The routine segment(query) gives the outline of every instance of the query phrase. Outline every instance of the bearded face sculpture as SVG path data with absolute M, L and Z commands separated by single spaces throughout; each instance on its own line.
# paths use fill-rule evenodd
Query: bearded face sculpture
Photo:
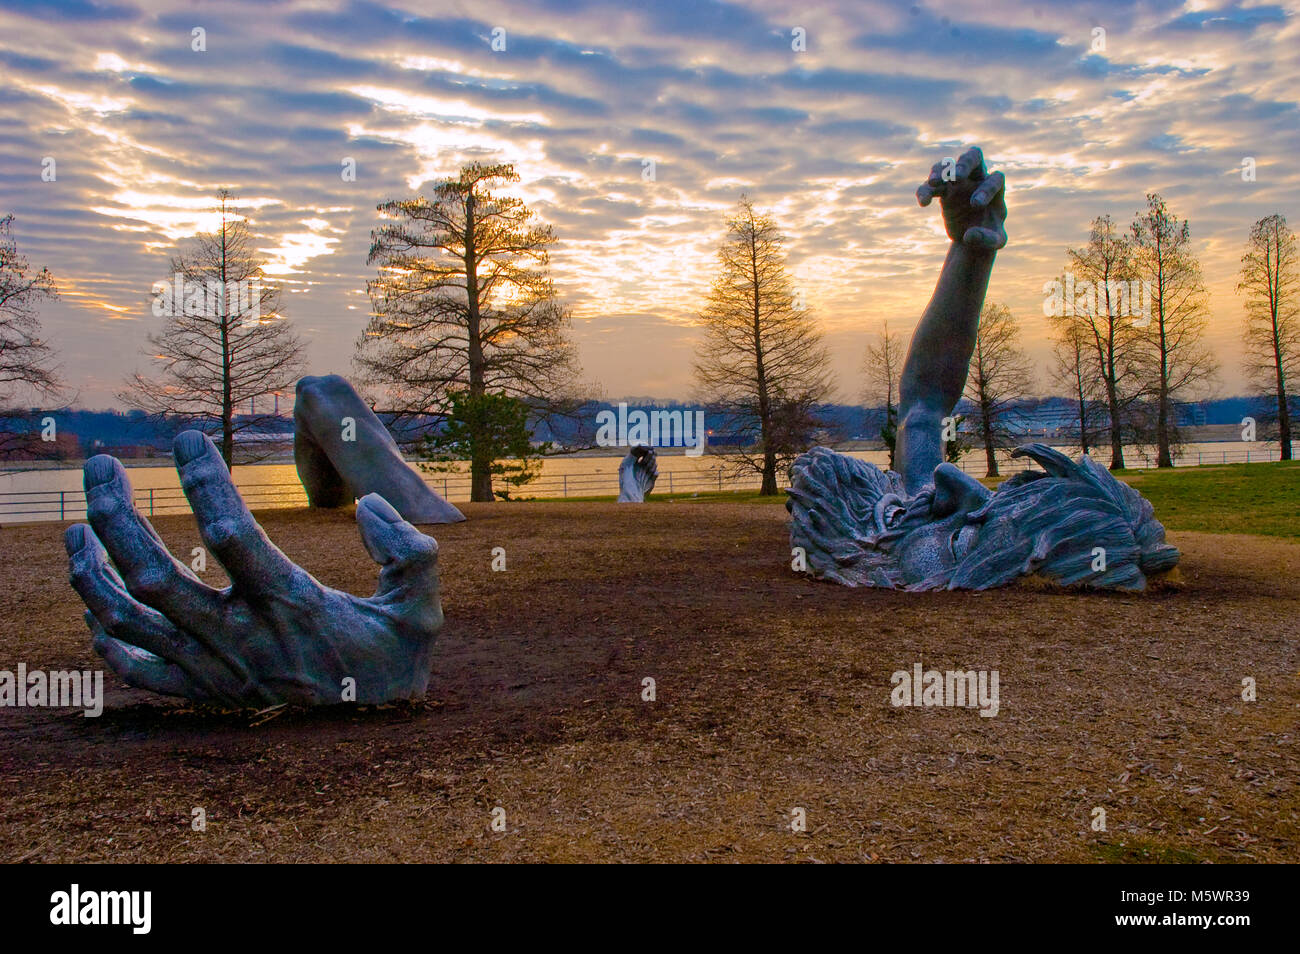
M 1013 456 L 1028 456 L 1044 468 L 1016 474 L 993 492 L 950 463 L 939 464 L 930 483 L 915 495 L 907 495 L 898 474 L 820 447 L 802 456 L 792 465 L 788 507 L 792 517 L 791 543 L 804 549 L 809 571 L 817 577 L 852 586 L 871 586 L 912 590 L 983 589 L 1004 585 L 1022 576 L 1036 575 L 1059 584 L 1130 590 L 1143 590 L 1148 579 L 1171 570 L 1179 560 L 1178 550 L 1164 542 L 1165 532 L 1148 501 L 1086 456 L 1076 462 L 1041 443 L 1018 447 Z

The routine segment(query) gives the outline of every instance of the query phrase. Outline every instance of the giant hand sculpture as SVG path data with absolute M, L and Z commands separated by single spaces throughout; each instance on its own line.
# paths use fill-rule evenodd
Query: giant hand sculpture
M 656 482 L 658 473 L 656 453 L 652 447 L 638 445 L 632 448 L 620 464 L 619 473 L 620 492 L 617 503 L 643 503 L 646 497 L 652 490 Z
M 297 384 L 295 406 L 295 462 L 311 507 L 339 507 L 369 493 L 378 493 L 409 522 L 418 524 L 459 522 L 466 518 L 458 509 L 434 492 L 407 464 L 389 431 L 345 379 L 337 375 L 303 377 Z
M 845 584 L 921 590 L 993 587 L 1033 573 L 1054 582 L 1104 588 L 1143 589 L 1149 577 L 1170 571 L 1180 559 L 1147 500 L 1085 456 L 1076 463 L 1041 443 L 1019 447 L 1014 455 L 1031 457 L 1045 469 L 1017 474 L 993 492 L 943 459 L 942 424 L 962 395 L 995 253 L 1006 244 L 1003 174 L 987 174 L 981 150 L 972 147 L 957 162 L 937 162 L 916 196 L 923 207 L 939 196 L 946 230 L 952 241 L 936 289 L 912 339 L 900 380 L 900 421 L 895 455 L 901 473 L 885 472 L 868 463 L 818 447 L 798 458 L 791 467 L 791 546 L 802 548 L 811 575 Z
M 420 533 L 378 494 L 369 494 L 358 503 L 356 517 L 365 548 L 381 567 L 376 595 L 364 599 L 323 586 L 271 543 L 244 505 L 214 444 L 200 432 L 188 431 L 176 437 L 173 455 L 205 545 L 227 571 L 232 584 L 222 591 L 206 585 L 168 551 L 148 521 L 134 508 L 131 487 L 121 463 L 104 454 L 87 461 L 84 471 L 89 525 L 74 525 L 65 532 L 73 586 L 85 602 L 94 648 L 130 686 L 200 701 L 254 707 L 283 703 L 314 705 L 351 701 L 371 703 L 422 696 L 428 683 L 432 645 L 442 625 L 435 540 Z

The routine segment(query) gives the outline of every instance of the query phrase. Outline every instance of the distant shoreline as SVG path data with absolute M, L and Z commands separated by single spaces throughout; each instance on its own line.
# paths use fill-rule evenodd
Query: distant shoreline
M 1215 424 L 1186 427 L 1182 429 L 1185 444 L 1240 443 L 1242 439 L 1238 425 Z M 57 471 L 83 468 L 86 458 L 70 458 L 65 460 L 0 461 L 0 474 L 48 470 Z M 597 459 L 622 458 L 627 452 L 626 447 L 596 447 L 565 453 L 547 455 L 546 459 Z M 845 453 L 885 452 L 885 445 L 880 440 L 852 440 L 826 445 Z M 171 455 L 161 453 L 156 456 L 119 458 L 124 467 L 131 468 L 166 466 L 172 463 Z M 235 463 L 236 467 L 282 466 L 294 464 L 293 449 L 289 448 L 263 460 Z M 1078 447 L 1077 441 L 1059 437 L 1027 434 L 1018 439 L 1018 443 L 1038 442 L 1057 447 Z M 683 456 L 688 447 L 656 447 L 660 457 Z M 712 447 L 702 456 L 719 456 L 736 452 L 736 448 Z M 1093 456 L 1109 456 L 1109 443 L 1096 445 Z M 975 445 L 967 454 L 983 454 L 983 448 Z M 407 455 L 407 463 L 418 464 L 418 458 Z M 1258 441 L 1264 447 L 1274 447 L 1276 442 Z M 1125 451 L 1136 450 L 1137 445 L 1124 444 Z M 291 444 L 291 434 L 286 444 Z

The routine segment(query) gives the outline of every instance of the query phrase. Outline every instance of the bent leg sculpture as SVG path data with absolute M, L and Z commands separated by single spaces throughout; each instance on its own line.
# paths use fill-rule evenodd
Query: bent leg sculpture
M 943 459 L 942 426 L 962 395 L 996 251 L 1006 245 L 1004 183 L 1002 173 L 987 173 L 981 151 L 972 147 L 945 173 L 945 162 L 936 163 L 916 194 L 922 207 L 939 197 L 946 231 L 952 241 L 934 293 L 913 336 L 900 380 L 900 420 L 896 451 L 900 472 L 883 472 L 871 464 L 817 447 L 793 463 L 787 508 L 792 515 L 791 545 L 803 549 L 810 574 L 844 584 L 909 589 L 982 589 L 1005 584 L 1022 575 L 1037 574 L 1060 584 L 1143 590 L 1149 577 L 1171 570 L 1180 558 L 1146 499 L 1085 456 L 1076 463 L 1041 443 L 1017 447 L 1014 456 L 1029 456 L 1045 469 L 1017 474 L 993 492 Z
M 302 377 L 297 384 L 295 406 L 295 463 L 311 507 L 329 508 L 343 506 L 367 494 L 378 493 L 409 522 L 419 524 L 462 522 L 466 518 L 458 509 L 434 492 L 407 464 L 391 434 L 346 379 L 336 375 Z
M 642 503 L 653 488 L 657 479 L 657 456 L 653 448 L 638 445 L 632 448 L 620 464 L 619 473 L 620 494 L 617 503 Z
M 95 649 L 130 686 L 200 701 L 254 707 L 285 703 L 317 705 L 351 701 L 373 703 L 423 696 L 428 683 L 432 645 L 443 623 L 437 569 L 437 543 L 407 522 L 378 494 L 369 494 L 357 504 L 356 518 L 365 548 L 381 567 L 376 595 L 364 599 L 324 586 L 286 557 L 265 535 L 236 491 L 216 446 L 202 433 L 188 430 L 175 438 L 174 457 L 204 543 L 227 571 L 232 585 L 221 591 L 205 584 L 170 554 L 148 521 L 135 509 L 126 472 L 116 459 L 101 454 L 86 462 L 84 473 L 89 525 L 71 525 L 65 535 L 71 582 L 89 609 L 85 614 Z

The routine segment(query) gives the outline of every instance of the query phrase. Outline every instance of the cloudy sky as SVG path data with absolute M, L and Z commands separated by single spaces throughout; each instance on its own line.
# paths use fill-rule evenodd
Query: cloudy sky
M 1277 211 L 1300 224 L 1300 5 L 1288 2 L 1030 2 L 928 3 L 803 0 L 604 2 L 581 0 L 410 0 L 394 5 L 323 0 L 176 3 L 127 0 L 0 0 L 0 213 L 13 212 L 20 249 L 57 277 L 63 298 L 42 308 L 44 327 L 83 406 L 112 406 L 124 375 L 149 363 L 140 352 L 156 324 L 148 300 L 178 242 L 211 225 L 210 208 L 221 186 L 240 195 L 309 350 L 311 371 L 350 373 L 355 341 L 367 318 L 366 255 L 378 201 L 410 194 L 473 158 L 513 161 L 522 177 L 518 191 L 557 232 L 554 278 L 575 313 L 574 332 L 586 376 L 608 395 L 689 396 L 696 313 L 713 271 L 724 216 L 743 190 L 775 214 L 788 235 L 792 272 L 832 345 L 842 399 L 860 395 L 862 350 L 883 319 L 909 333 L 929 296 L 946 244 L 935 209 L 918 209 L 912 193 L 934 161 L 976 143 L 1008 180 L 1010 245 L 1000 254 L 989 294 L 1022 317 L 1027 346 L 1047 364 L 1042 288 L 1100 213 L 1127 223 L 1155 190 L 1190 224 L 1211 297 L 1211 339 L 1224 364 L 1222 394 L 1239 389 L 1241 300 L 1233 292 L 1243 243 L 1254 220 Z M 1256 182 L 1242 181 L 1243 157 L 1256 159 Z M 44 158 L 55 159 L 56 181 L 41 180 Z M 345 157 L 356 160 L 356 182 L 340 175 Z M 194 51 L 194 29 L 202 28 L 207 50 Z

